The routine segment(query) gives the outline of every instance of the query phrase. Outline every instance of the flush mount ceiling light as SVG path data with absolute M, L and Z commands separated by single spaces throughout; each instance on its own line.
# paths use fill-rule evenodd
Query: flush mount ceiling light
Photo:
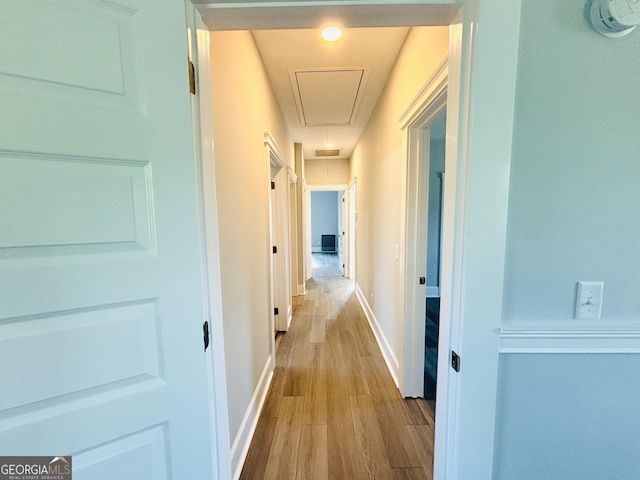
M 328 42 L 334 42 L 340 39 L 342 35 L 342 31 L 339 27 L 331 26 L 323 29 L 321 33 L 321 37 Z

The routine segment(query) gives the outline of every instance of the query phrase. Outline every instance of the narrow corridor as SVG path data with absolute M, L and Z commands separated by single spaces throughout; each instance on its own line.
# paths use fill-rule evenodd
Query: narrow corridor
M 270 479 L 320 480 L 395 479 L 432 479 L 434 420 L 433 402 L 402 398 L 388 371 L 373 334 L 355 295 L 353 281 L 339 277 L 325 277 L 309 280 L 307 295 L 294 298 L 294 315 L 290 330 L 279 338 L 275 373 L 240 478 L 247 480 Z

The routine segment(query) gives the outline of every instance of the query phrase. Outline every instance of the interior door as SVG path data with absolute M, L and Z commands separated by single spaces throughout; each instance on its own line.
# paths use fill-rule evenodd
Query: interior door
M 45 1 L 3 1 L 0 6 L 0 276 L 0 451 L 4 455 L 73 455 L 74 479 L 203 479 L 212 478 L 206 382 L 202 334 L 203 291 L 201 286 L 188 82 L 184 3 L 179 0 L 49 0 Z

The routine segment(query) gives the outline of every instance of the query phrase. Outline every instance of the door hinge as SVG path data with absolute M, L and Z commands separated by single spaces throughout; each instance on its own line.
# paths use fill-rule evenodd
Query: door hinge
M 460 364 L 461 360 L 459 355 L 454 351 L 452 349 L 451 354 L 451 365 L 453 369 L 457 372 L 460 372 Z
M 206 352 L 207 349 L 209 345 L 210 339 L 209 326 L 208 321 L 205 321 L 203 325 L 204 345 L 204 351 Z
M 276 306 L 276 308 L 274 308 L 274 315 L 278 315 L 279 314 L 279 310 Z
M 419 277 L 419 284 L 421 285 L 425 285 L 426 283 L 426 278 L 424 277 Z
M 277 246 L 273 246 L 272 249 L 273 254 L 276 254 L 277 252 Z
M 275 182 L 272 181 L 270 184 L 271 185 L 271 189 L 273 190 L 277 187 L 275 187 Z
M 196 86 L 195 67 L 191 59 L 188 59 L 189 79 L 189 89 L 191 94 L 195 95 L 196 93 Z

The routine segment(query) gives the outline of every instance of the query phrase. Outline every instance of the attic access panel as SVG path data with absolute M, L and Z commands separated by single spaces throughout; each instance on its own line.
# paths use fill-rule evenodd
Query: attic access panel
M 291 71 L 290 76 L 300 123 L 302 126 L 347 125 L 352 125 L 355 121 L 358 108 L 361 102 L 368 76 L 368 70 L 364 68 L 346 68 L 342 69 L 316 69 Z

